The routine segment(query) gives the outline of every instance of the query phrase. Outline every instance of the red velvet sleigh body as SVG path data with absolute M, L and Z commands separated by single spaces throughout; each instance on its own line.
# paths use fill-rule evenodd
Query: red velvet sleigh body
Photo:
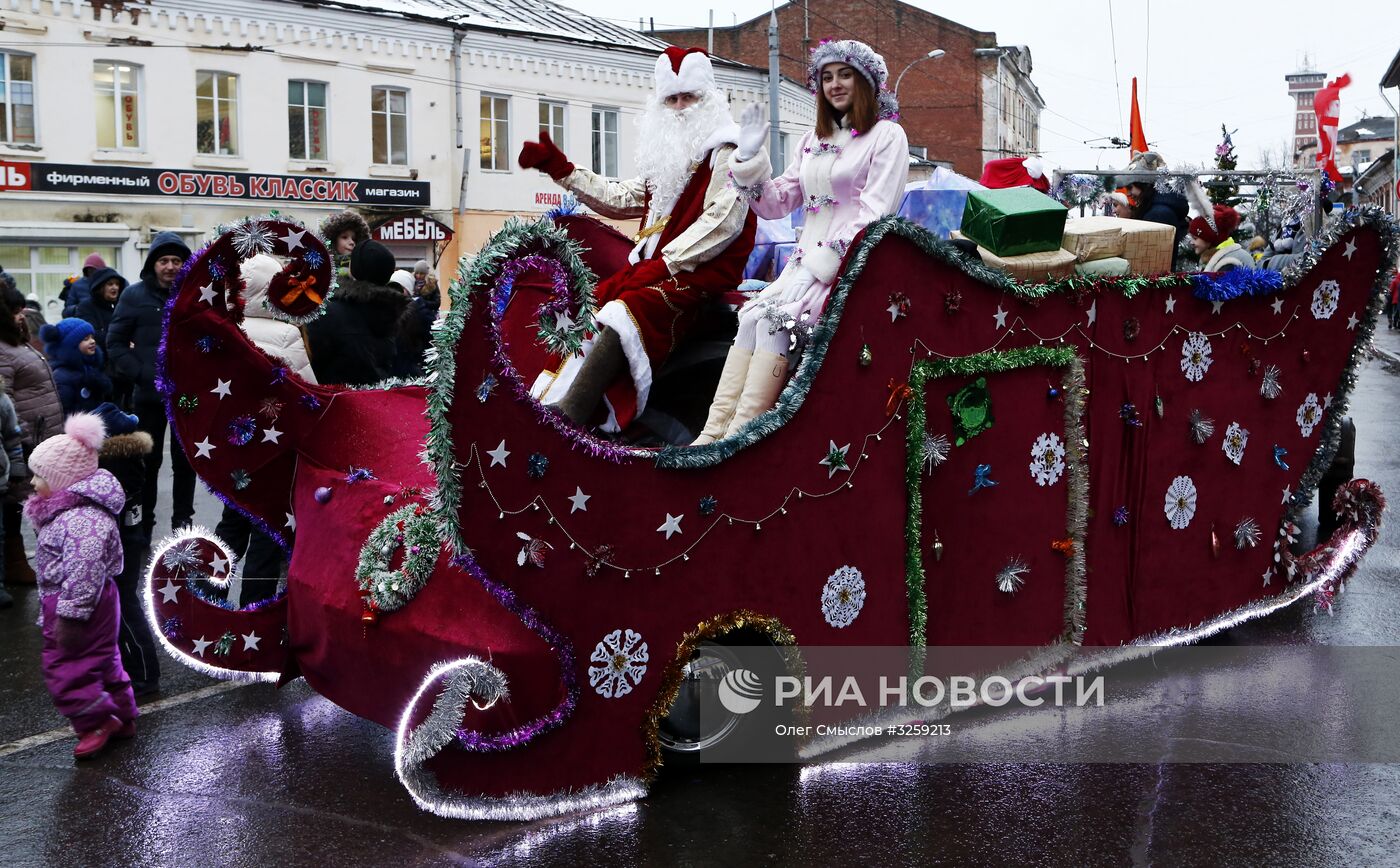
M 1350 219 L 1281 290 L 1214 303 L 1198 298 L 1189 277 L 1038 293 L 956 264 L 953 251 L 908 222 L 882 220 L 851 250 L 829 307 L 779 405 L 729 441 L 698 449 L 635 450 L 590 437 L 524 396 L 535 371 L 538 287 L 579 289 L 585 264 L 601 270 L 616 242 L 591 220 L 564 220 L 569 235 L 550 225 L 508 227 L 461 273 L 427 384 L 355 391 L 301 384 L 249 344 L 234 322 L 237 253 L 226 235 L 195 257 L 169 307 L 162 371 L 176 428 L 198 472 L 214 490 L 295 545 L 286 596 L 253 612 L 228 611 L 194 596 L 158 592 L 174 568 L 156 555 L 150 613 L 172 650 L 230 677 L 300 675 L 339 706 L 398 730 L 396 770 L 421 806 L 456 817 L 524 818 L 639 798 L 661 760 L 656 735 L 696 642 L 742 627 L 784 644 L 1113 646 L 1184 640 L 1336 586 L 1374 538 L 1380 495 L 1363 483 L 1345 489 L 1347 519 L 1330 544 L 1298 559 L 1276 543 L 1330 459 L 1353 370 L 1379 310 L 1378 275 L 1394 252 L 1394 224 L 1370 212 Z M 429 521 L 443 549 L 420 584 L 405 570 L 402 590 L 367 590 L 356 572 L 390 583 Z M 284 625 L 284 637 L 209 658 L 194 641 Z M 276 437 L 245 438 L 248 417 Z

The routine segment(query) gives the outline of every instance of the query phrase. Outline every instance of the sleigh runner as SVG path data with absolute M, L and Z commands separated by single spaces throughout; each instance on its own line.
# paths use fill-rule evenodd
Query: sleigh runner
M 172 652 L 222 677 L 283 679 L 297 676 L 347 710 L 396 729 L 396 771 L 421 806 L 453 817 L 526 818 L 637 799 L 663 760 L 668 711 L 702 642 L 730 638 L 790 645 L 1032 645 L 1047 649 L 1040 666 L 1081 646 L 1102 647 L 1106 663 L 1126 645 L 1184 642 L 1301 599 L 1327 603 L 1374 539 L 1384 500 L 1371 484 L 1354 480 L 1337 495 L 1342 527 L 1312 552 L 1295 556 L 1296 518 L 1331 459 L 1348 395 L 1379 309 L 1381 277 L 1395 258 L 1397 231 L 1389 217 L 1367 210 L 1347 214 L 1277 283 L 1185 275 L 1018 286 L 999 273 L 964 263 L 950 246 L 897 218 L 872 225 L 846 255 L 837 287 L 776 407 L 710 447 L 643 449 L 592 436 L 527 396 L 545 347 L 575 347 L 588 327 L 591 283 L 616 261 L 616 233 L 582 217 L 506 226 L 458 276 L 425 383 L 359 390 L 306 385 L 261 353 L 239 331 L 239 264 L 252 245 L 289 259 L 288 272 L 331 283 L 321 242 L 280 217 L 246 222 L 193 257 L 169 306 L 161 370 L 172 420 L 195 468 L 213 489 L 293 549 L 286 595 L 253 611 L 226 610 L 196 590 L 228 556 L 206 533 L 171 542 L 152 559 L 148 613 Z

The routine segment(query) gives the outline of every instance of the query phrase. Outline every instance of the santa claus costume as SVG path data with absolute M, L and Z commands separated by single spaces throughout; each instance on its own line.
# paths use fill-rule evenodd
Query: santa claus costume
M 735 289 L 753 245 L 756 222 L 747 200 L 728 182 L 726 167 L 737 142 L 738 127 L 732 120 L 726 96 L 717 88 L 711 63 L 704 50 L 671 47 L 658 57 L 655 67 L 655 92 L 639 122 L 638 177 L 613 181 L 571 163 L 542 131 L 540 143 L 526 143 L 518 160 L 523 168 L 539 168 L 595 212 L 613 219 L 643 218 L 627 267 L 601 281 L 596 289 L 598 331 L 584 342 L 582 354 L 558 360 L 538 376 L 531 394 L 583 425 L 591 422 L 603 401 L 608 412 L 602 429 L 618 432 L 645 409 L 655 372 L 692 326 L 705 299 Z
M 704 430 L 692 445 L 704 445 L 734 434 L 751 419 L 772 407 L 787 379 L 791 326 L 814 323 L 824 307 L 850 242 L 870 223 L 897 211 L 907 182 L 909 158 L 906 134 L 898 124 L 897 103 L 886 89 L 888 74 L 884 59 L 867 45 L 854 40 L 825 41 L 812 52 L 808 84 L 833 127 L 827 136 L 811 130 L 801 139 L 796 157 L 782 176 L 772 179 L 768 151 L 754 144 L 765 139 L 768 127 L 756 106 L 745 111 L 740 145 L 727 167 L 735 185 L 751 203 L 752 210 L 765 219 L 778 219 L 802 207 L 807 213 L 795 253 L 777 279 L 740 310 L 738 334 L 728 356 Z M 867 126 L 859 129 L 854 110 L 837 110 L 822 88 L 826 68 L 842 74 L 847 89 L 863 88 Z M 853 95 L 848 109 L 860 104 Z

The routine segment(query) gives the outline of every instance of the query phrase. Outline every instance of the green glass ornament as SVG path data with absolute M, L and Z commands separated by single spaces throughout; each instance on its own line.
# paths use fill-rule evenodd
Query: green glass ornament
M 952 415 L 955 434 L 955 445 L 962 446 L 973 437 L 991 428 L 994 422 L 990 396 L 987 390 L 985 377 L 980 377 L 948 397 L 948 404 Z
M 873 353 L 868 343 L 862 345 L 859 355 L 859 364 L 863 367 L 869 367 L 873 361 Z

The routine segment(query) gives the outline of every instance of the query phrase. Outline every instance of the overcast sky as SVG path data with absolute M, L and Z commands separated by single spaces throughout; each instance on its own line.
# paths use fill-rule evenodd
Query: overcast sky
M 1262 149 L 1292 147 L 1293 107 L 1283 77 L 1300 68 L 1306 54 L 1314 68 L 1331 78 L 1349 71 L 1354 83 L 1342 92 L 1342 124 L 1352 123 L 1363 115 L 1391 115 L 1377 88 L 1379 80 L 1400 47 L 1400 2 L 1274 0 L 1271 4 L 1203 2 L 1199 0 L 1115 0 L 1110 27 L 1110 1 L 982 0 L 912 0 L 911 4 L 976 29 L 995 32 L 999 43 L 1029 45 L 1035 63 L 1032 77 L 1048 106 L 1041 117 L 1041 147 L 1048 160 L 1064 168 L 1110 167 L 1127 162 L 1124 150 L 1095 150 L 1084 141 L 1111 136 L 1127 137 L 1131 77 L 1139 78 L 1139 96 L 1148 140 L 1172 164 L 1212 164 L 1222 122 L 1233 131 L 1240 169 L 1258 166 Z M 656 27 L 706 26 L 712 8 L 717 26 L 745 20 L 768 11 L 770 4 L 761 0 L 701 0 L 683 5 L 642 0 L 561 0 L 581 11 L 636 27 L 639 16 L 656 16 Z M 826 36 L 819 19 L 813 18 L 814 36 Z M 938 59 L 919 67 L 936 76 Z

